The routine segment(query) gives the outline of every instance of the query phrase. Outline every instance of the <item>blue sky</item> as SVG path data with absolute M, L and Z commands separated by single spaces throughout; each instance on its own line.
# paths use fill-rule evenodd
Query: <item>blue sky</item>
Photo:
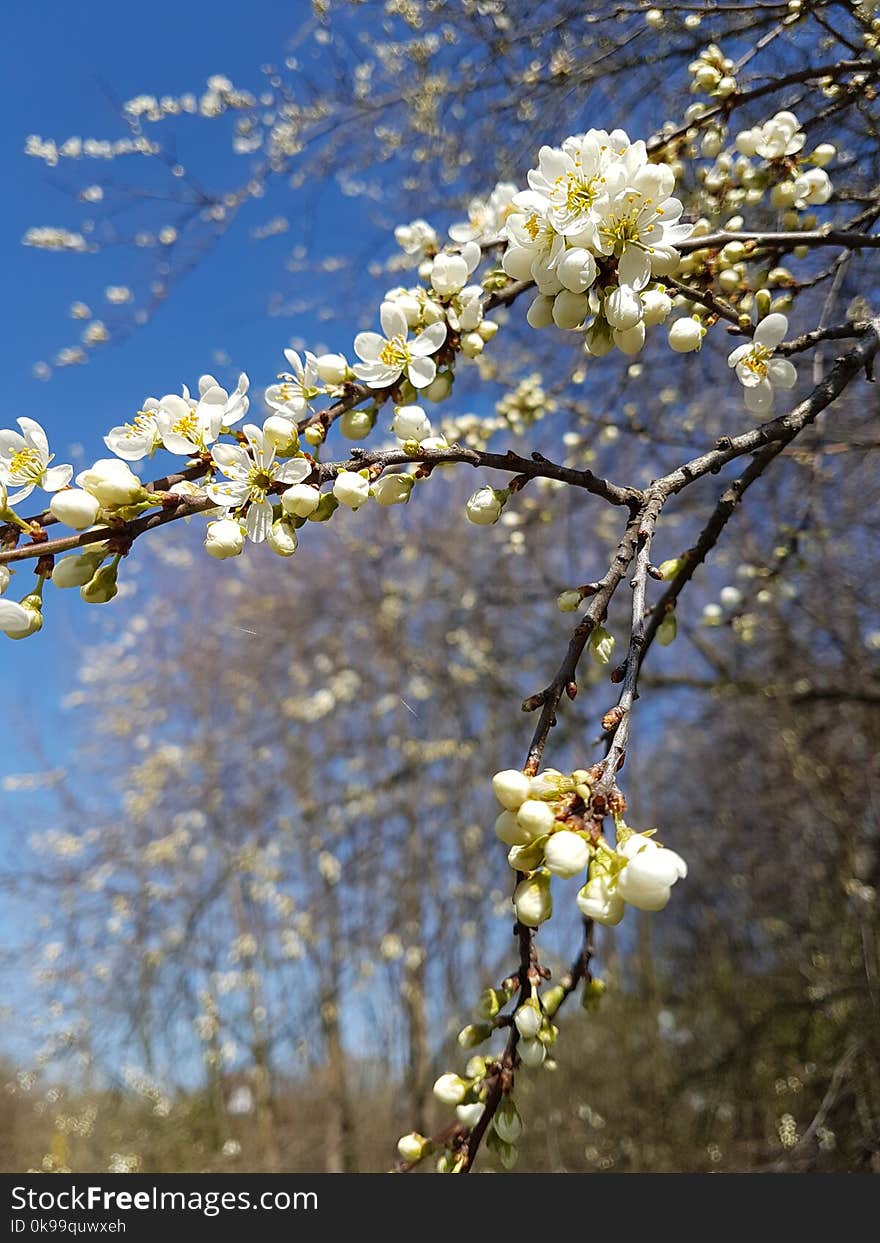
M 267 293 L 282 283 L 277 248 L 249 241 L 249 229 L 284 207 L 279 201 L 252 204 L 210 257 L 180 284 L 153 319 L 123 342 L 97 351 L 87 365 L 56 371 L 49 383 L 34 378 L 33 365 L 75 339 L 80 326 L 66 316 L 70 302 L 79 296 L 99 312 L 106 284 L 130 282 L 132 253 L 111 251 L 98 256 L 47 253 L 20 245 L 25 231 L 32 225 L 76 225 L 89 212 L 65 188 L 84 181 L 83 161 L 75 164 L 70 177 L 23 154 L 29 132 L 60 141 L 71 135 L 107 137 L 123 136 L 107 91 L 125 100 L 141 92 L 174 94 L 201 90 L 210 73 L 225 73 L 244 88 L 260 89 L 259 65 L 283 59 L 286 41 L 310 9 L 303 0 L 287 5 L 255 0 L 247 6 L 159 1 L 145 8 L 97 0 L 79 6 L 52 0 L 38 6 L 13 6 L 6 15 L 1 63 L 6 102 L 0 113 L 6 192 L 0 202 L 0 243 L 7 294 L 3 306 L 3 369 L 6 393 L 2 426 L 25 414 L 42 421 L 60 461 L 78 460 L 69 451 L 77 443 L 93 458 L 102 454 L 101 433 L 130 417 L 145 396 L 175 390 L 215 367 L 214 352 L 221 348 L 258 383 L 265 383 L 281 366 L 280 350 L 293 333 L 309 334 L 309 322 L 266 319 Z M 38 639 L 0 646 L 0 667 L 7 703 L 14 703 L 18 725 L 4 751 L 1 772 L 27 771 L 42 766 L 29 756 L 29 735 L 37 724 L 45 744 L 58 756 L 66 747 L 64 720 L 56 705 L 61 693 L 75 682 L 77 646 L 96 621 L 82 603 L 53 592 L 52 614 Z M 193 122 L 182 133 L 182 154 L 210 184 L 223 185 L 243 176 L 245 162 L 228 151 L 229 126 Z M 108 174 L 138 181 L 137 156 L 111 165 L 93 163 L 95 181 Z M 29 575 L 18 576 L 25 590 Z

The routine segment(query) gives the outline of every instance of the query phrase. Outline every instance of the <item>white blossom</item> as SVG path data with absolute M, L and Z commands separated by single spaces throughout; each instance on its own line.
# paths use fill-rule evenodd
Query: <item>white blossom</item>
M 773 351 L 783 340 L 788 330 L 788 319 L 780 313 L 772 313 L 758 323 L 751 341 L 738 346 L 728 357 L 728 365 L 736 370 L 737 377 L 745 388 L 745 405 L 754 414 L 766 414 L 772 410 L 774 399 L 774 388 L 790 389 L 796 382 L 797 374 L 794 365 L 787 359 L 773 357 Z
M 249 423 L 243 430 L 248 445 L 222 443 L 214 446 L 211 457 L 229 481 L 211 484 L 205 489 L 207 494 L 219 507 L 241 510 L 247 504 L 246 529 L 248 538 L 255 543 L 265 541 L 273 519 L 272 505 L 267 499 L 268 492 L 277 484 L 290 485 L 303 482 L 312 472 L 312 462 L 304 457 L 293 458 L 283 464 L 276 461 L 274 445 L 267 444 L 260 428 Z
M 14 505 L 25 499 L 38 487 L 48 492 L 55 492 L 68 484 L 74 470 L 70 465 L 50 466 L 55 457 L 50 452 L 47 438 L 42 426 L 30 417 L 17 418 L 20 432 L 9 429 L 0 430 L 0 481 L 8 491 L 6 503 Z
M 267 387 L 265 394 L 266 403 L 272 408 L 292 420 L 304 416 L 310 409 L 310 402 L 322 392 L 316 357 L 306 350 L 303 360 L 295 350 L 285 349 L 284 353 L 292 372 L 282 374 L 278 383 Z
M 391 387 L 404 373 L 415 388 L 424 388 L 432 382 L 436 375 L 436 364 L 431 357 L 443 344 L 446 338 L 446 324 L 439 322 L 430 325 L 420 334 L 408 342 L 408 326 L 403 312 L 392 303 L 383 302 L 379 312 L 383 335 L 373 332 L 358 333 L 354 343 L 355 352 L 362 361 L 352 367 L 355 375 L 371 387 L 377 389 Z

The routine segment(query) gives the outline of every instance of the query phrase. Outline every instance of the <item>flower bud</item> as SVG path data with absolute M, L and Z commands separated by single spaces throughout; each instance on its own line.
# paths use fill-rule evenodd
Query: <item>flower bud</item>
M 342 470 L 336 477 L 333 487 L 333 496 L 342 504 L 354 511 L 361 507 L 369 497 L 370 485 L 367 477 L 357 472 L 346 470 Z
M 644 345 L 646 337 L 646 330 L 644 322 L 639 322 L 631 328 L 626 330 L 614 329 L 612 336 L 615 346 L 623 353 L 631 356 L 640 352 Z
M 38 595 L 32 594 L 25 597 L 18 603 L 8 600 L 0 600 L 0 630 L 11 639 L 22 639 L 37 633 L 42 627 L 42 601 Z
M 94 574 L 104 554 L 88 553 L 68 556 L 56 561 L 52 576 L 52 581 L 55 586 L 62 589 L 81 587 L 88 583 Z
M 485 1107 L 483 1103 L 479 1102 L 464 1104 L 457 1105 L 455 1111 L 457 1120 L 467 1129 L 471 1130 L 476 1126 L 483 1114 Z
M 422 396 L 433 402 L 438 403 L 448 398 L 452 390 L 454 377 L 452 372 L 448 370 L 437 372 L 436 378 L 425 389 L 421 390 Z
M 611 888 L 607 875 L 601 872 L 590 879 L 577 895 L 577 905 L 584 917 L 607 926 L 615 926 L 622 920 L 625 909 L 625 903 L 618 893 Z
M 566 990 L 562 985 L 557 985 L 544 991 L 541 999 L 544 1012 L 548 1017 L 552 1017 L 557 1011 L 567 995 Z
M 371 494 L 380 505 L 389 506 L 408 502 L 415 480 L 413 475 L 402 473 L 397 473 L 383 476 L 373 484 L 370 490 Z
M 490 525 L 495 523 L 501 515 L 501 511 L 509 496 L 509 491 L 505 489 L 497 489 L 486 486 L 474 492 L 468 501 L 466 507 L 467 520 L 476 525 Z
M 97 460 L 91 467 L 77 475 L 76 484 L 97 499 L 102 508 L 116 508 L 136 504 L 148 496 L 141 482 L 125 463 L 118 458 Z
M 818 144 L 813 152 L 811 157 L 812 163 L 820 168 L 826 167 L 835 157 L 837 153 L 834 145 L 826 142 Z
M 7 589 L 12 578 L 12 573 L 6 565 L 0 565 L 0 597 Z
M 492 340 L 499 330 L 499 324 L 495 321 L 487 319 L 482 319 L 476 331 L 477 331 L 485 343 Z
M 509 811 L 516 811 L 529 796 L 530 780 L 525 774 L 518 770 L 504 770 L 494 775 L 492 781 L 493 791 L 498 802 Z
M 589 642 L 591 655 L 596 663 L 603 665 L 608 664 L 613 653 L 615 643 L 615 639 L 605 628 L 600 626 L 593 630 Z
M 692 317 L 684 317 L 674 321 L 670 327 L 668 337 L 670 347 L 677 352 L 687 352 L 698 351 L 701 347 L 705 331 L 700 323 Z
M 488 1023 L 466 1025 L 458 1034 L 458 1043 L 464 1049 L 474 1048 L 485 1042 L 493 1034 L 494 1026 Z
M 566 330 L 573 330 L 582 325 L 590 313 L 590 304 L 587 295 L 564 290 L 554 297 L 552 312 L 552 318 L 557 327 Z
M 553 315 L 553 299 L 545 295 L 539 294 L 530 305 L 527 312 L 526 319 L 530 326 L 536 329 L 546 328 L 554 322 Z
M 392 421 L 391 430 L 396 437 L 403 442 L 412 441 L 420 442 L 432 435 L 432 429 L 430 421 L 422 408 L 418 405 L 398 406 Z
M 623 285 L 614 289 L 606 296 L 604 304 L 604 311 L 606 319 L 612 328 L 625 330 L 633 327 L 641 321 L 643 312 L 641 297 L 630 287 Z
M 299 439 L 296 426 L 291 420 L 275 413 L 264 420 L 262 431 L 266 442 L 275 448 L 277 454 L 281 457 L 293 456 L 299 450 Z
M 673 642 L 677 635 L 677 621 L 674 608 L 665 614 L 657 629 L 657 641 L 662 646 L 668 646 Z
M 538 773 L 530 779 L 529 794 L 531 799 L 554 800 L 571 788 L 570 782 L 558 770 L 547 768 Z
M 364 438 L 369 435 L 375 425 L 376 417 L 375 408 L 348 410 L 342 417 L 339 424 L 341 434 L 347 439 L 356 441 Z
M 95 523 L 100 507 L 98 499 L 87 491 L 77 488 L 67 488 L 55 493 L 52 497 L 49 506 L 50 513 L 60 522 L 77 530 L 84 530 Z
M 415 1131 L 401 1137 L 398 1142 L 397 1147 L 399 1154 L 403 1160 L 409 1163 L 416 1163 L 422 1160 L 430 1148 L 430 1141 Z
M 516 815 L 511 811 L 503 811 L 496 819 L 494 825 L 494 831 L 499 840 L 505 844 L 512 847 L 529 844 L 533 839 L 532 835 L 518 825 Z
M 484 1020 L 490 1020 L 496 1017 L 508 1002 L 509 998 L 503 991 L 492 988 L 487 988 L 481 994 L 476 1010 L 477 1016 Z
M 294 484 L 285 490 L 280 497 L 282 507 L 285 513 L 295 517 L 306 518 L 313 514 L 320 502 L 322 494 L 317 488 L 306 484 Z
M 485 342 L 479 332 L 475 331 L 464 333 L 460 340 L 460 348 L 463 355 L 468 358 L 473 359 L 480 355 L 484 351 Z
M 558 595 L 556 601 L 558 609 L 562 612 L 575 612 L 579 608 L 583 598 L 581 592 L 574 589 L 564 591 Z
M 543 1017 L 537 1001 L 531 999 L 517 1009 L 514 1015 L 514 1021 L 520 1036 L 525 1039 L 532 1039 L 536 1038 L 543 1024 Z
M 618 876 L 618 892 L 625 901 L 639 909 L 647 911 L 658 911 L 667 905 L 671 894 L 671 886 L 687 875 L 687 866 L 683 859 L 673 851 L 665 849 L 642 834 L 632 834 L 617 851 L 629 861 Z
M 326 434 L 322 424 L 316 422 L 308 425 L 303 432 L 303 437 L 307 443 L 313 447 L 316 447 L 322 444 L 325 438 Z
M 298 545 L 298 537 L 292 523 L 286 517 L 273 522 L 266 537 L 266 542 L 269 548 L 279 556 L 287 557 L 291 556 L 296 552 Z
M 553 908 L 549 872 L 539 871 L 521 881 L 515 889 L 513 899 L 517 920 L 525 926 L 535 928 L 551 917 Z
M 344 355 L 337 353 L 322 354 L 316 358 L 316 368 L 319 377 L 323 383 L 333 386 L 338 386 L 344 383 L 348 374 L 348 365 Z
M 436 1098 L 444 1104 L 451 1106 L 457 1105 L 461 1103 L 468 1089 L 468 1084 L 456 1074 L 450 1072 L 442 1075 L 434 1082 L 433 1091 Z
M 653 326 L 665 322 L 672 309 L 672 301 L 668 294 L 661 290 L 647 290 L 641 294 L 644 323 L 648 326 Z
M 548 837 L 544 835 L 530 842 L 511 846 L 507 856 L 509 865 L 513 870 L 524 873 L 533 871 L 543 863 L 544 850 Z
M 213 557 L 221 560 L 239 555 L 244 548 L 245 536 L 241 525 L 237 520 L 230 518 L 226 518 L 208 523 L 205 542 L 206 551 Z
M 493 1120 L 493 1126 L 496 1133 L 502 1141 L 508 1144 L 514 1144 L 522 1132 L 522 1121 L 512 1097 L 505 1095 L 499 1105 Z
M 586 841 L 575 832 L 564 829 L 551 834 L 544 848 L 544 859 L 545 865 L 551 873 L 563 878 L 573 877 L 584 871 L 590 859 L 590 848 Z
M 527 840 L 533 840 L 542 835 L 550 833 L 555 825 L 555 817 L 552 809 L 546 802 L 536 799 L 529 798 L 520 805 L 516 815 L 516 821 L 519 828 L 529 835 Z
M 523 1065 L 531 1069 L 537 1069 L 542 1065 L 546 1057 L 546 1047 L 539 1039 L 525 1039 L 518 1042 L 517 1051 Z
M 594 978 L 585 980 L 581 995 L 581 1002 L 583 1009 L 589 1012 L 593 1012 L 597 1010 L 606 990 L 605 982 L 599 978 Z
M 80 588 L 81 597 L 85 602 L 99 604 L 107 603 L 115 597 L 118 591 L 116 563 L 98 569 L 90 580 Z
M 469 274 L 467 260 L 459 254 L 442 253 L 437 255 L 432 266 L 430 279 L 434 289 L 442 297 L 448 297 L 460 291 L 467 282 Z
M 592 285 L 596 277 L 596 264 L 594 256 L 588 250 L 578 247 L 567 250 L 557 265 L 557 274 L 561 283 L 566 290 L 575 293 L 582 293 Z
M 681 557 L 663 561 L 658 568 L 662 579 L 665 581 L 670 581 L 677 577 L 686 564 L 685 558 Z

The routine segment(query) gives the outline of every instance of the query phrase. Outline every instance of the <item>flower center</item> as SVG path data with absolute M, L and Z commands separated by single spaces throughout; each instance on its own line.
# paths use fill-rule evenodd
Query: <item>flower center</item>
M 766 378 L 768 371 L 768 361 L 772 354 L 772 350 L 765 346 L 755 343 L 743 360 L 743 365 L 752 372 L 762 378 Z
M 267 493 L 273 482 L 271 475 L 261 467 L 253 466 L 248 473 L 248 485 L 253 499 L 259 501 L 265 500 Z
M 398 336 L 386 341 L 379 355 L 379 360 L 386 365 L 392 367 L 403 367 L 408 363 L 410 355 L 403 338 Z
M 633 245 L 643 249 L 647 249 L 641 241 L 638 217 L 638 210 L 634 209 L 626 215 L 611 215 L 601 227 L 600 232 L 613 247 L 621 251 L 628 245 Z
M 560 186 L 564 181 L 564 204 L 568 212 L 574 215 L 579 215 L 588 211 L 592 206 L 598 194 L 598 186 L 601 179 L 597 176 L 586 178 L 581 174 L 575 173 L 569 173 L 566 177 L 558 179 L 556 185 Z
M 172 427 L 172 432 L 193 443 L 199 443 L 202 437 L 202 433 L 195 412 L 190 412 L 177 420 Z
M 31 447 L 25 447 L 14 454 L 11 459 L 9 469 L 10 481 L 31 482 L 38 482 L 42 477 L 45 467 L 38 452 Z

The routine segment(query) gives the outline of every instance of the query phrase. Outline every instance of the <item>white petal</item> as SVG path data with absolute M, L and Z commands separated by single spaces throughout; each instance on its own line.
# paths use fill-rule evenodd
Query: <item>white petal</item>
M 788 359 L 772 359 L 768 365 L 768 377 L 771 383 L 775 386 L 786 389 L 793 387 L 797 379 L 797 372 L 795 367 Z
M 355 364 L 352 369 L 356 377 L 372 388 L 377 389 L 388 387 L 398 379 L 402 371 L 402 367 L 391 367 L 385 364 L 377 362 L 367 362 L 362 364 Z
M 411 342 L 410 349 L 411 353 L 417 357 L 432 354 L 441 347 L 446 338 L 446 325 L 442 322 L 436 322 L 428 327 Z
M 406 339 L 408 328 L 404 313 L 395 303 L 383 302 L 380 308 L 380 320 L 383 332 L 388 340 L 398 335 Z
M 27 443 L 43 455 L 43 461 L 48 457 L 49 449 L 47 437 L 41 425 L 34 420 L 27 417 L 16 419 Z
M 267 501 L 252 502 L 248 510 L 246 521 L 246 532 L 249 539 L 253 542 L 257 543 L 265 541 L 273 521 L 273 506 Z
M 760 381 L 758 386 L 746 389 L 744 395 L 745 405 L 750 412 L 761 415 L 768 413 L 773 407 L 773 388 L 766 379 Z
M 728 358 L 728 367 L 734 367 L 739 362 L 748 354 L 752 347 L 750 343 L 744 343 L 732 351 Z
M 644 251 L 628 244 L 625 249 L 618 266 L 618 279 L 621 285 L 626 285 L 636 290 L 646 287 L 651 275 L 650 258 Z
M 206 486 L 205 491 L 206 495 L 216 504 L 224 508 L 237 508 L 244 504 L 248 497 L 250 492 L 248 485 L 244 481 L 225 480 Z
M 299 457 L 284 463 L 278 470 L 275 477 L 276 481 L 290 485 L 304 482 L 313 471 L 313 463 L 304 457 Z
M 754 341 L 772 350 L 781 343 L 788 331 L 788 321 L 786 316 L 780 313 L 772 313 L 759 322 L 754 334 Z
M 432 383 L 436 376 L 436 365 L 430 357 L 416 357 L 411 360 L 408 367 L 408 376 L 415 389 L 423 388 Z
M 44 472 L 40 485 L 46 492 L 54 492 L 66 486 L 69 482 L 73 474 L 73 467 L 69 465 L 59 465 L 48 469 Z
M 22 449 L 26 447 L 26 442 L 23 436 L 16 432 L 10 429 L 4 429 L 0 431 L 0 457 L 9 458 Z
M 27 611 L 18 603 L 5 599 L 0 601 L 0 630 L 11 636 L 24 636 L 30 628 L 31 618 Z
M 356 354 L 367 363 L 376 361 L 385 345 L 385 339 L 376 332 L 360 332 L 354 339 L 354 349 Z

